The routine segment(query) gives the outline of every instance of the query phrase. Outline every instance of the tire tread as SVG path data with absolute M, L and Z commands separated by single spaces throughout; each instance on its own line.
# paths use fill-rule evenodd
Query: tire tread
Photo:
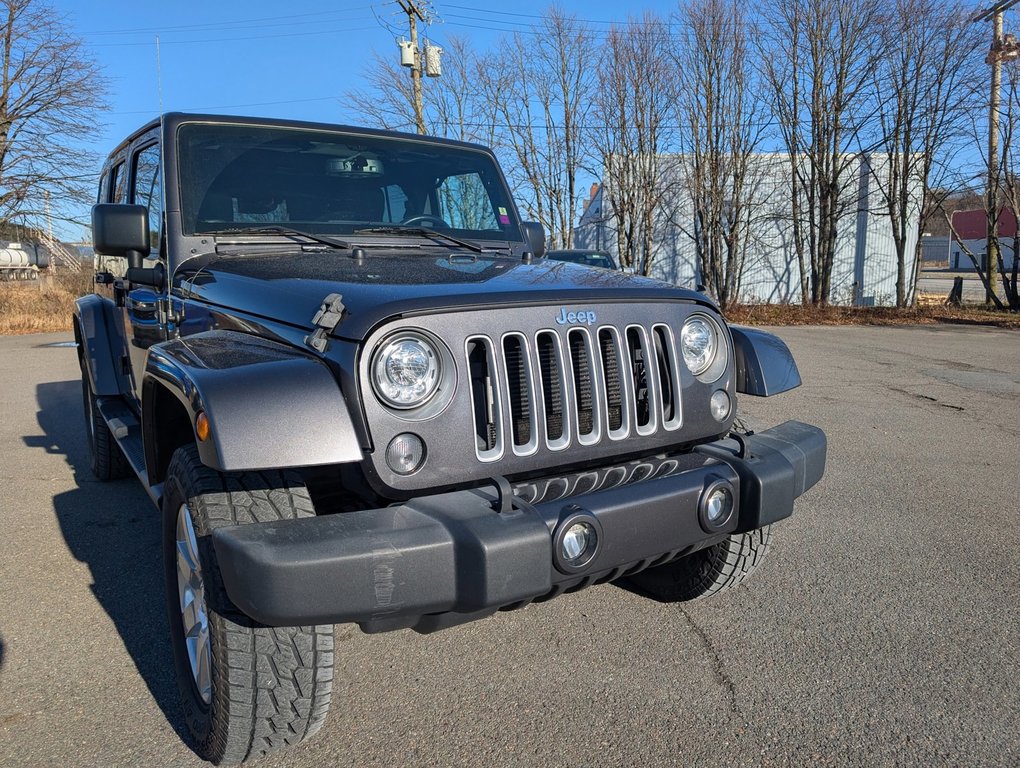
M 132 468 L 97 407 L 97 397 L 93 392 L 86 372 L 83 367 L 82 374 L 83 398 L 88 398 L 88 403 L 84 407 L 86 421 L 91 419 L 92 423 L 87 438 L 92 473 L 101 483 L 126 478 L 133 475 Z
M 215 600 L 225 642 L 213 643 L 214 667 L 224 674 L 228 693 L 222 706 L 213 708 L 212 742 L 203 750 L 215 763 L 236 763 L 298 743 L 318 732 L 327 718 L 332 691 L 334 652 L 333 625 L 271 627 L 258 624 L 232 606 L 225 592 L 208 539 L 203 562 L 212 564 L 214 572 L 206 575 L 206 590 L 215 589 Z M 188 478 L 187 496 L 198 501 L 201 510 L 191 510 L 204 518 L 207 533 L 218 527 L 314 516 L 313 502 L 298 473 L 291 471 L 219 473 L 202 464 L 194 445 L 179 449 L 172 458 L 168 476 Z
M 736 587 L 753 574 L 761 564 L 769 548 L 772 534 L 770 525 L 744 533 L 731 535 L 713 545 L 685 556 L 673 562 L 651 568 L 629 577 L 629 581 L 641 591 L 661 600 L 669 602 L 683 602 L 704 599 Z

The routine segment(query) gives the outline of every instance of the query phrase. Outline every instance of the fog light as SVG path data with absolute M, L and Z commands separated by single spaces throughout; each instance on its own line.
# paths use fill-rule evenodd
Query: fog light
M 723 421 L 730 415 L 730 399 L 726 391 L 722 390 L 717 390 L 711 397 L 710 405 L 712 416 L 718 421 Z
M 594 536 L 594 532 L 589 524 L 582 522 L 576 522 L 565 531 L 561 545 L 564 558 L 567 562 L 578 561 L 589 546 Z
M 425 457 L 425 449 L 422 440 L 416 435 L 409 433 L 403 433 L 393 438 L 388 445 L 385 455 L 387 466 L 395 473 L 401 475 L 410 475 L 419 469 Z
M 727 489 L 720 487 L 712 491 L 707 498 L 705 506 L 706 517 L 711 524 L 715 525 L 727 517 L 732 510 L 732 496 Z
M 554 534 L 553 541 L 554 563 L 557 569 L 564 573 L 577 573 L 585 569 L 595 558 L 600 542 L 601 526 L 596 517 L 589 512 L 575 505 L 571 505 L 564 509 L 565 516 L 561 521 Z
M 734 518 L 736 505 L 736 493 L 734 487 L 729 481 L 718 476 L 710 476 L 698 505 L 698 515 L 700 524 L 705 531 L 711 533 L 717 533 L 726 529 Z

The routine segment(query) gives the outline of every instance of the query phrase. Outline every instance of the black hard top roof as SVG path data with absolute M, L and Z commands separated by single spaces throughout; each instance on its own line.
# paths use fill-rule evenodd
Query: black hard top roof
M 318 122 L 262 117 L 176 112 L 168 112 L 149 121 L 134 131 L 110 152 L 111 157 L 144 134 L 159 126 L 163 122 L 172 129 L 183 123 L 198 122 L 275 127 L 298 128 L 344 132 L 373 136 L 401 138 L 485 151 L 490 150 L 482 145 L 450 139 L 384 129 Z

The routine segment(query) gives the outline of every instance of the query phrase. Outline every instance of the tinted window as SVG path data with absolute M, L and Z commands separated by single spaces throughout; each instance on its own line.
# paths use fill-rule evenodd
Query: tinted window
M 109 201 L 115 203 L 121 203 L 126 202 L 126 184 L 125 163 L 121 162 L 112 168 L 111 175 L 110 184 L 112 191 L 112 195 Z
M 158 250 L 160 233 L 161 215 L 160 155 L 159 145 L 152 145 L 141 150 L 135 155 L 134 166 L 134 188 L 133 203 L 147 207 L 149 220 L 150 248 Z
M 374 225 L 397 224 L 426 216 L 429 220 L 421 223 L 476 238 L 519 240 L 519 226 L 497 167 L 489 154 L 465 148 L 427 143 L 401 137 L 361 136 L 343 132 L 236 125 L 186 124 L 178 131 L 183 225 L 186 233 L 211 232 L 250 225 L 281 224 L 316 232 L 343 234 Z

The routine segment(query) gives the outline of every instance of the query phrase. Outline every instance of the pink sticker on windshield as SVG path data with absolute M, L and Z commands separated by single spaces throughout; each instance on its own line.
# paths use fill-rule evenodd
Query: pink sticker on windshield
M 500 214 L 499 219 L 500 223 L 504 225 L 508 225 L 510 222 L 509 216 L 504 214 Z

